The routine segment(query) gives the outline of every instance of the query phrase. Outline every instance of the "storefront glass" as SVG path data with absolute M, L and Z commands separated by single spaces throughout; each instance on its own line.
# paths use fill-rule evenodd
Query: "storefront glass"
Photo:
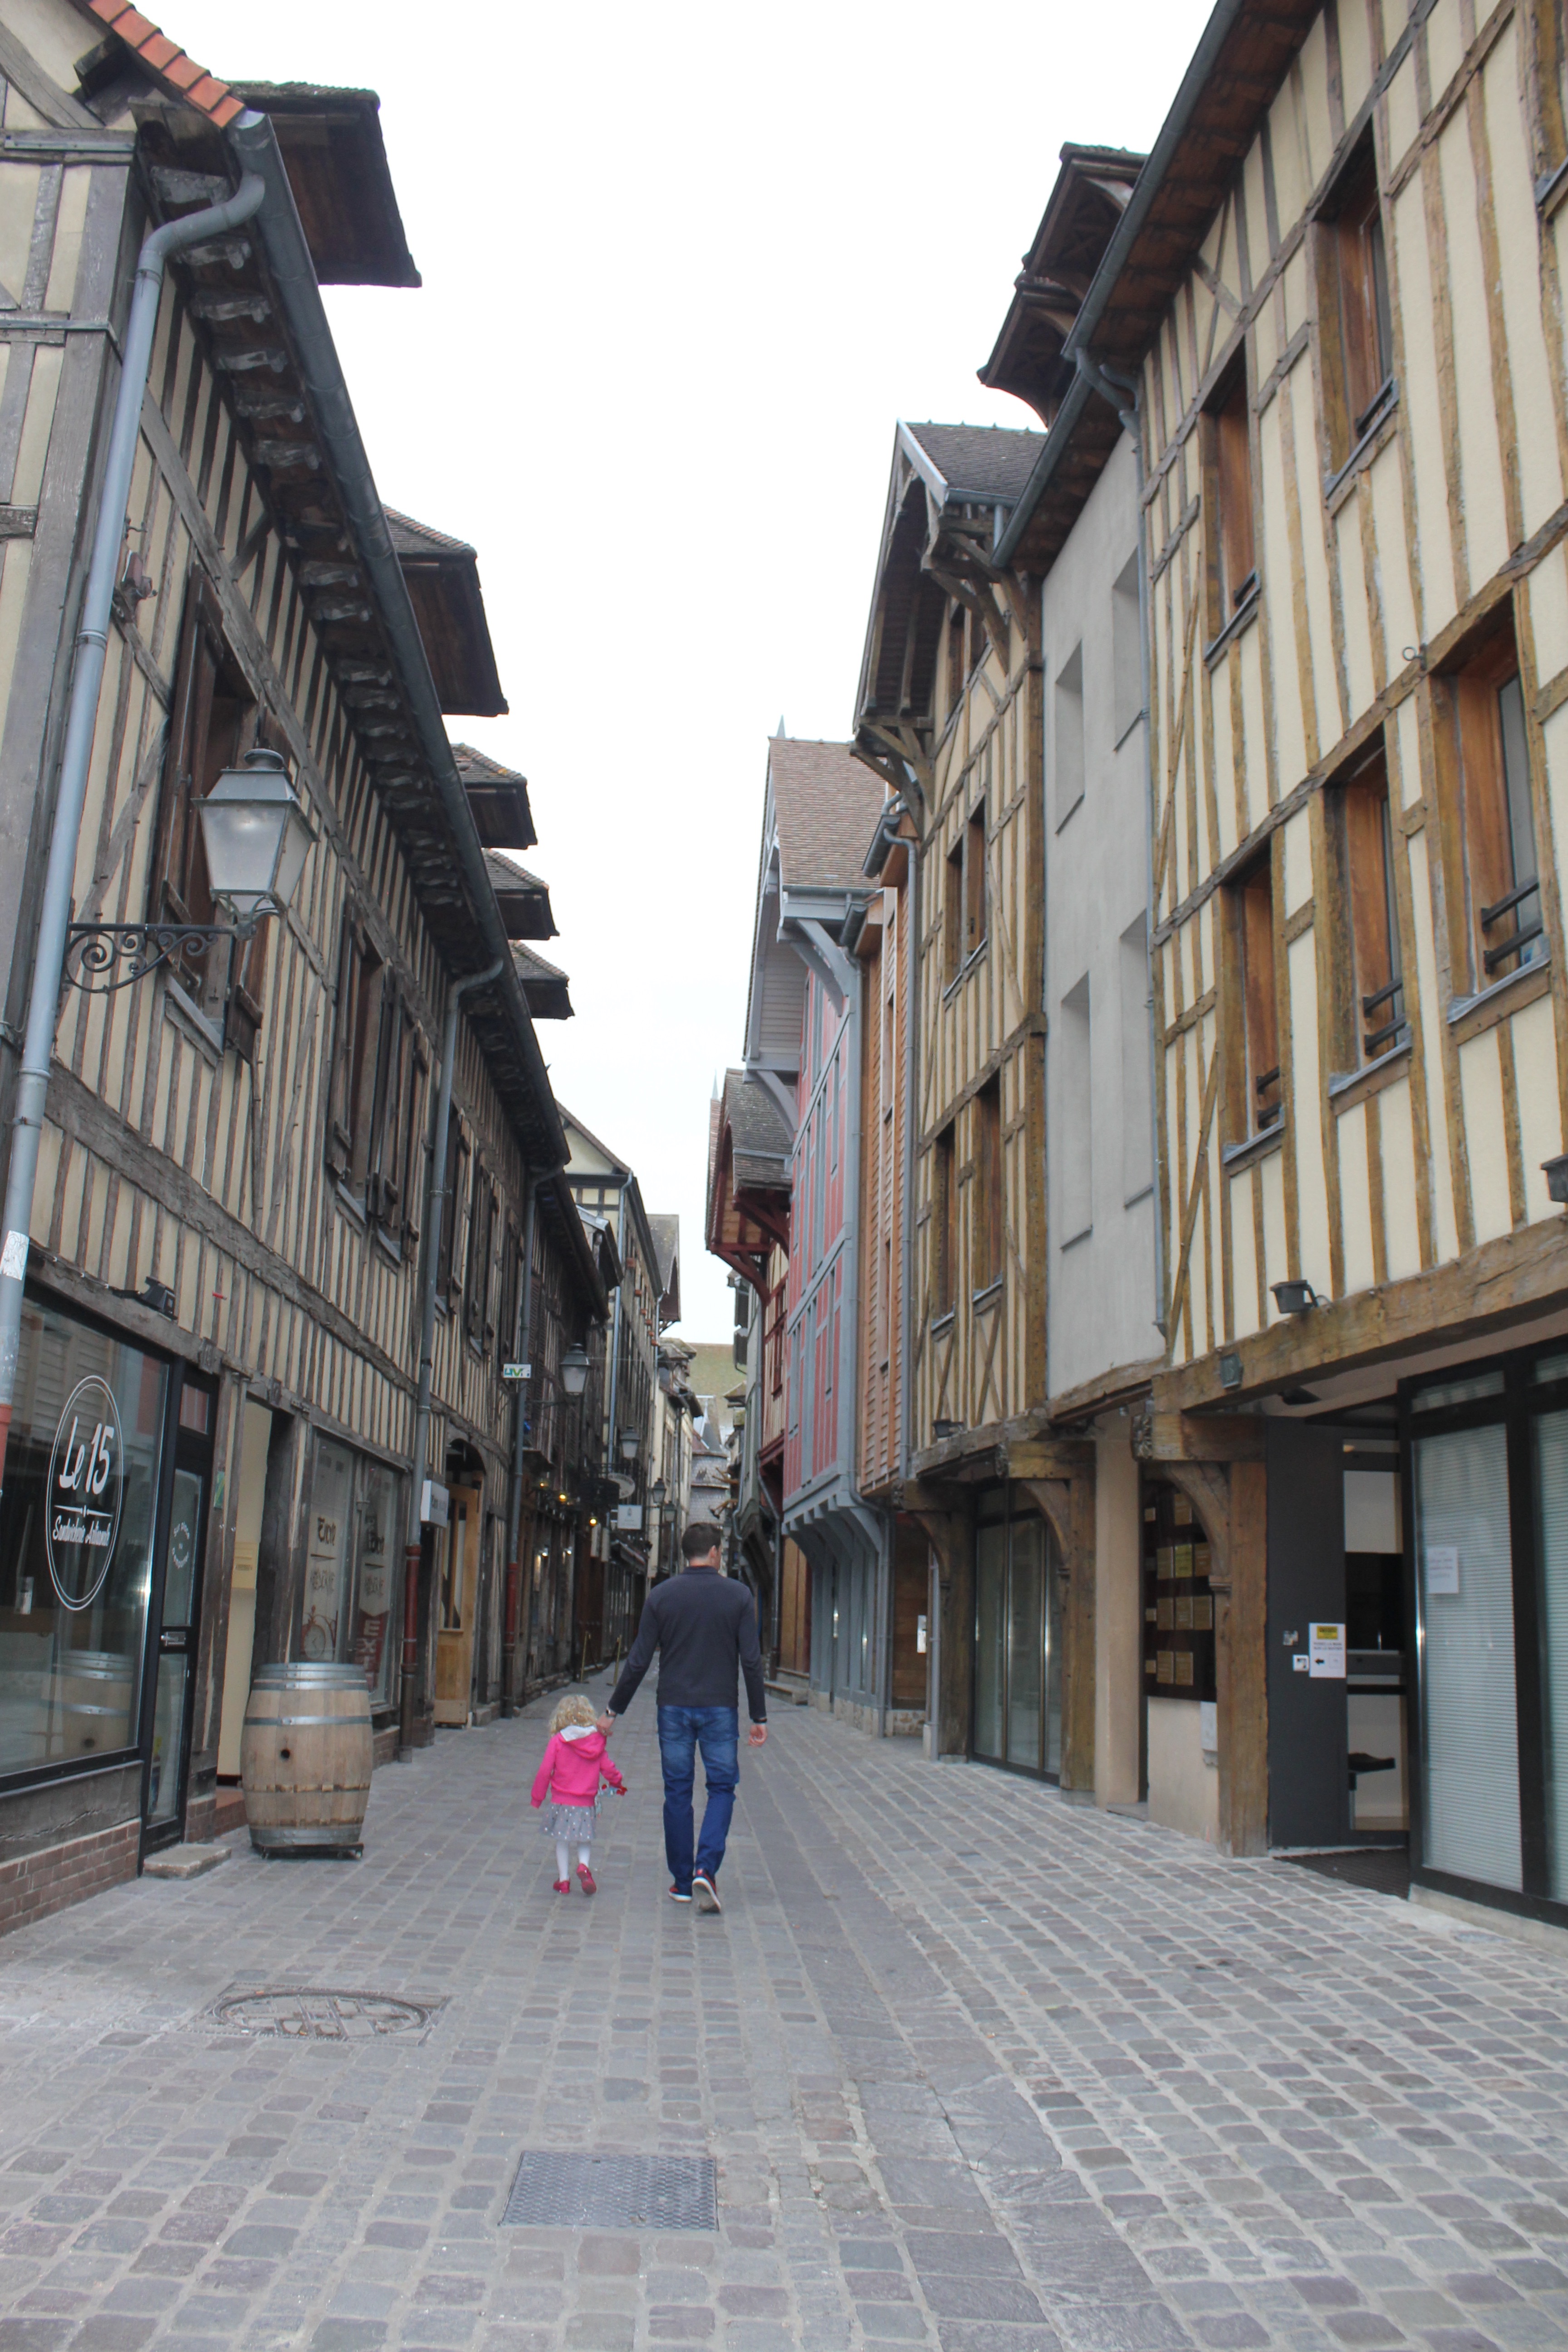
M 1542 1623 L 1543 1732 L 1548 1890 L 1558 1901 L 1568 1900 L 1568 1411 L 1540 1417 L 1535 1423 L 1535 1465 L 1540 1597 Z
M 1059 1772 L 1061 1753 L 1061 1657 L 1059 1580 L 1045 1523 L 1037 1516 L 1014 1511 L 1007 1488 L 982 1503 L 976 1532 L 975 1647 L 973 1750 L 977 1759 L 1052 1777 Z
M 1510 1889 L 1522 1886 L 1522 1868 L 1512 1574 L 1506 1429 L 1497 1423 L 1416 1438 L 1415 1448 L 1418 1622 L 1422 1700 L 1423 1855 L 1430 1868 Z
M 15 1407 L 0 1505 L 0 1776 L 135 1748 L 168 1381 L 163 1364 L 123 1340 L 84 1326 L 53 1307 L 29 1299 L 24 1303 Z
M 398 1473 L 340 1443 L 319 1438 L 311 1489 L 298 1654 L 306 1661 L 357 1664 L 364 1671 L 374 1706 L 389 1705 L 395 1644 L 393 1633 L 397 1538 L 405 1482 Z

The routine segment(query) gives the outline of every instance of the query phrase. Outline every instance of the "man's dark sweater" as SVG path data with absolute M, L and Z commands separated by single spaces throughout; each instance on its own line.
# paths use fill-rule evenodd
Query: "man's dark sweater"
M 764 1682 L 753 1600 L 746 1586 L 712 1570 L 689 1565 L 680 1574 L 655 1587 L 646 1601 L 637 1638 L 608 1704 L 611 1714 L 623 1715 L 658 1650 L 660 1662 L 657 1704 L 662 1706 L 738 1708 L 738 1670 L 743 1671 L 751 1720 L 759 1724 L 766 1719 Z

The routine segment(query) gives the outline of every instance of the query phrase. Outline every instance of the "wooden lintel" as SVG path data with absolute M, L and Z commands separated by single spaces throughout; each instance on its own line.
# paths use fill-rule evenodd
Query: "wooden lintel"
M 1247 1414 L 1218 1415 L 1152 1410 L 1140 1416 L 1133 1428 L 1133 1451 L 1141 1460 L 1161 1463 L 1205 1462 L 1218 1463 L 1262 1459 L 1266 1435 L 1261 1417 Z
M 1016 1442 L 997 1448 L 999 1466 L 1005 1476 L 1021 1481 L 1042 1480 L 1068 1481 L 1095 1475 L 1096 1451 L 1091 1444 L 1080 1441 L 1041 1439 Z

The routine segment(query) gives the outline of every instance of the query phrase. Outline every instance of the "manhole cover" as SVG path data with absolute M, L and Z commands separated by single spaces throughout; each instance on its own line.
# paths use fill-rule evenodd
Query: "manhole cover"
M 709 2158 L 524 2152 L 503 2216 L 503 2225 L 712 2231 L 717 2228 L 715 2162 Z
M 389 2037 L 424 2037 L 443 2004 L 440 2000 L 418 2001 L 372 1991 L 299 1988 L 272 1989 L 236 1988 L 221 1995 L 210 2014 L 223 2028 L 256 2035 L 343 2042 Z

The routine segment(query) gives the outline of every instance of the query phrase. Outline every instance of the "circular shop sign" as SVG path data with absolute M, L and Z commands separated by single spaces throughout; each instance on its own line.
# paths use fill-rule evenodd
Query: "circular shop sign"
M 63 1607 L 75 1612 L 89 1606 L 101 1590 L 113 1559 L 121 1522 L 124 1487 L 121 1430 L 114 1394 L 101 1379 L 92 1375 L 79 1382 L 66 1403 L 59 1421 L 49 1464 L 46 1550 L 52 1581 Z

